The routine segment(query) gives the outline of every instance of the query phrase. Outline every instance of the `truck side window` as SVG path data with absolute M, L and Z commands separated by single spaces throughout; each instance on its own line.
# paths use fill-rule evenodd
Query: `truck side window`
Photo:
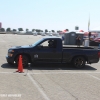
M 48 46 L 51 48 L 56 48 L 57 44 L 57 41 L 55 40 L 49 40 L 48 42 Z
M 45 41 L 39 45 L 43 45 L 42 46 L 47 48 L 48 46 L 48 41 Z

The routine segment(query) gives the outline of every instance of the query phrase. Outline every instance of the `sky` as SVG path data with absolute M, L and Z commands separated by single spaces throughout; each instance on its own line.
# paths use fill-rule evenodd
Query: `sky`
M 0 22 L 2 23 L 2 27 L 4 28 L 8 28 L 9 27 L 12 29 L 17 29 L 21 27 L 21 29 L 22 27 L 25 31 L 27 27 L 29 30 L 34 29 L 39 29 L 43 30 L 48 29 L 49 31 L 52 30 L 60 30 L 69 29 L 69 31 L 71 31 L 75 30 L 75 26 L 78 26 L 80 30 L 88 31 L 88 27 L 89 15 L 90 17 L 90 29 L 96 28 L 96 27 L 100 26 L 100 0 L 0 0 Z

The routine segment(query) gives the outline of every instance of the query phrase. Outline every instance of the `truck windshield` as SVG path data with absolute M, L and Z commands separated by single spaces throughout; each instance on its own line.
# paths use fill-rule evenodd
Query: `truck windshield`
M 42 39 L 39 40 L 32 44 L 32 46 L 35 46 L 44 40 Z

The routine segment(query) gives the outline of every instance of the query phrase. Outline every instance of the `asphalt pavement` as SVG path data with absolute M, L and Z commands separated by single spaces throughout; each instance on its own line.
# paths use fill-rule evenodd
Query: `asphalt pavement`
M 4 34 L 0 34 L 0 66 L 1 64 L 0 71 L 0 100 L 100 100 L 100 62 L 96 63 L 97 64 L 86 65 L 85 68 L 81 69 L 76 69 L 72 66 L 68 64 L 33 64 L 28 67 L 29 68 L 24 68 L 24 73 L 16 73 L 15 71 L 17 70 L 17 66 L 9 65 L 7 64 L 6 57 L 8 49 L 13 46 L 28 45 L 33 43 L 39 39 L 43 37 L 43 36 L 23 35 Z

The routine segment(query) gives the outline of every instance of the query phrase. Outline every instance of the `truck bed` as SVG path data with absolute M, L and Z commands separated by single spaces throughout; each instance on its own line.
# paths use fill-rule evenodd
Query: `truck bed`
M 72 46 L 67 46 L 63 45 L 63 49 L 98 49 L 96 48 L 92 47 L 88 47 L 80 46 L 82 47 Z

